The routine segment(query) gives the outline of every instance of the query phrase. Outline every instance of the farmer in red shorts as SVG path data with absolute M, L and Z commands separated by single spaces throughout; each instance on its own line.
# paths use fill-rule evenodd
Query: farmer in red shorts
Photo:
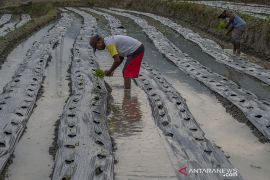
M 96 35 L 90 38 L 90 44 L 94 50 L 95 53 L 96 49 L 100 50 L 104 50 L 106 48 L 114 59 L 114 61 L 110 69 L 105 71 L 105 75 L 108 76 L 113 76 L 113 73 L 116 68 L 122 63 L 125 57 L 127 57 L 125 65 L 123 69 L 124 84 L 124 88 L 126 89 L 130 89 L 131 87 L 131 79 L 134 78 L 138 78 L 141 65 L 144 54 L 144 48 L 143 44 L 139 41 L 131 37 L 122 35 L 116 35 L 104 38 L 98 35 Z

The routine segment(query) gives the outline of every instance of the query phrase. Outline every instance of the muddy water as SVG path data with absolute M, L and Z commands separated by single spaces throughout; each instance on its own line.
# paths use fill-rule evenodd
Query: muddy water
M 7 172 L 6 179 L 11 180 L 33 180 L 37 179 L 41 180 L 50 179 L 49 175 L 51 174 L 53 163 L 53 157 L 49 153 L 49 148 L 53 142 L 54 134 L 54 125 L 56 121 L 62 113 L 65 102 L 69 95 L 69 91 L 67 73 L 70 63 L 71 48 L 72 48 L 74 41 L 79 32 L 82 23 L 80 18 L 76 17 L 71 28 L 67 33 L 63 40 L 63 50 L 61 54 L 61 46 L 57 47 L 52 54 L 53 57 L 46 70 L 45 75 L 45 80 L 43 86 L 44 93 L 37 103 L 37 106 L 27 124 L 27 129 L 17 146 L 14 153 L 15 157 Z
M 108 118 L 110 133 L 116 144 L 115 157 L 117 161 L 115 165 L 115 180 L 121 180 L 132 179 L 137 180 L 146 179 L 144 180 L 157 179 L 162 179 L 166 180 L 177 179 L 172 165 L 166 150 L 164 139 L 160 138 L 160 133 L 157 128 L 152 117 L 151 107 L 150 107 L 145 93 L 132 82 L 132 90 L 130 91 L 123 89 L 123 80 L 121 70 L 123 65 L 116 70 L 113 77 L 108 77 L 105 79 L 112 90 L 111 95 L 110 110 L 110 114 Z M 108 69 L 112 63 L 112 59 L 106 52 L 97 53 L 98 60 L 101 68 Z
M 270 176 L 270 147 L 269 143 L 264 144 L 260 143 L 254 134 L 252 133 L 247 125 L 239 122 L 226 112 L 226 110 L 213 94 L 204 86 L 177 69 L 172 63 L 167 60 L 158 52 L 154 46 L 137 25 L 128 19 L 116 16 L 121 20 L 129 35 L 138 39 L 143 42 L 146 48 L 145 57 L 144 59 L 151 65 L 162 73 L 166 78 L 181 94 L 186 100 L 188 106 L 194 116 L 206 134 L 206 136 L 209 140 L 213 141 L 218 145 L 230 156 L 230 160 L 236 168 L 238 168 L 244 179 L 252 180 L 254 179 L 267 180 Z
M 10 53 L 6 59 L 6 61 L 1 65 L 0 70 L 0 75 L 1 79 L 0 84 L 0 93 L 2 93 L 3 89 L 3 88 L 12 78 L 20 63 L 23 62 L 24 55 L 25 55 L 28 49 L 32 46 L 33 42 L 38 41 L 45 35 L 45 33 L 54 25 L 52 24 L 49 25 L 43 28 L 24 41 L 20 44 Z
M 163 25 L 159 22 L 150 18 L 143 16 L 141 16 L 145 19 L 147 19 L 148 23 L 154 26 L 165 35 L 172 42 L 182 51 L 188 54 L 189 56 L 198 61 L 203 65 L 215 72 L 230 79 L 235 82 L 243 88 L 251 91 L 255 94 L 256 94 L 259 99 L 266 100 L 270 102 L 270 86 L 269 86 L 262 82 L 250 76 L 240 72 L 230 67 L 216 61 L 214 58 L 207 54 L 203 52 L 199 46 L 192 42 L 187 40 L 180 35 L 176 32 L 169 28 Z

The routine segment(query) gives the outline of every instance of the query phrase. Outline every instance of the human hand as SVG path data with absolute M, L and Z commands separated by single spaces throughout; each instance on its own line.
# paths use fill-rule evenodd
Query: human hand
M 111 72 L 108 70 L 103 71 L 105 72 L 105 76 L 110 76 L 108 77 L 113 76 L 113 72 Z

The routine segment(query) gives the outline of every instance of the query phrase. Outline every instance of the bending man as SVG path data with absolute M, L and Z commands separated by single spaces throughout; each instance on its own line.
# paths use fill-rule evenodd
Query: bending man
M 143 44 L 139 41 L 131 37 L 122 35 L 116 35 L 104 38 L 98 35 L 96 35 L 90 38 L 90 44 L 94 50 L 95 53 L 96 49 L 101 50 L 107 49 L 114 60 L 114 61 L 110 69 L 105 71 L 105 75 L 108 76 L 113 76 L 113 73 L 118 66 L 122 63 L 125 57 L 126 57 L 126 62 L 124 68 L 123 67 L 124 87 L 126 89 L 130 89 L 131 87 L 131 79 L 133 78 L 137 78 L 139 75 L 141 65 L 144 54 L 144 48 Z

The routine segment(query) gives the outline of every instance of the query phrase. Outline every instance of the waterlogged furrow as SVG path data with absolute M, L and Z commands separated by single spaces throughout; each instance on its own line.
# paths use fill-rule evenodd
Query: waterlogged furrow
M 4 91 L 0 96 L 0 171 L 1 173 L 10 156 L 13 153 L 15 146 L 19 140 L 26 126 L 27 121 L 31 115 L 35 104 L 38 97 L 39 91 L 41 87 L 43 79 L 43 75 L 47 62 L 50 58 L 50 52 L 54 46 L 60 39 L 65 33 L 67 28 L 71 25 L 71 19 L 68 15 L 64 15 L 59 21 L 56 25 L 47 35 L 43 37 L 42 42 L 34 44 L 31 50 L 29 50 L 22 64 L 21 64 L 10 82 L 5 86 Z
M 167 141 L 171 147 L 173 154 L 173 158 L 170 160 L 174 161 L 176 171 L 180 169 L 179 164 L 183 163 L 183 161 L 188 159 L 190 168 L 197 168 L 204 169 L 211 168 L 213 169 L 218 168 L 233 169 L 233 167 L 224 154 L 219 148 L 204 137 L 204 133 L 199 126 L 188 108 L 185 101 L 177 91 L 155 70 L 147 64 L 144 63 L 140 76 L 136 81 L 139 86 L 146 92 L 152 108 L 152 112 L 157 125 L 163 132 L 166 137 Z M 221 174 L 190 174 L 187 179 L 224 179 L 222 172 Z M 236 173 L 234 179 L 242 179 L 241 175 Z
M 0 26 L 1 26 L 7 23 L 11 20 L 12 15 L 10 14 L 4 14 L 0 19 Z
M 147 95 L 151 105 L 154 118 L 157 125 L 163 132 L 166 137 L 168 143 L 174 151 L 173 157 L 175 157 L 170 160 L 174 161 L 175 171 L 179 170 L 179 164 L 181 164 L 181 160 L 187 159 L 191 159 L 193 160 L 190 165 L 194 168 L 215 168 L 219 167 L 232 169 L 233 167 L 227 159 L 222 151 L 204 137 L 204 133 L 199 126 L 188 108 L 185 101 L 177 91 L 168 83 L 164 77 L 145 62 L 143 62 L 142 69 L 139 78 L 135 80 L 140 87 L 144 90 Z M 114 17 L 105 13 L 101 13 L 91 9 L 90 11 L 104 16 L 108 20 L 112 34 L 116 26 L 122 26 L 120 21 Z M 203 175 L 201 174 L 197 175 L 193 174 L 188 178 L 193 179 L 210 179 L 223 178 L 219 175 Z M 119 34 L 125 35 L 127 30 L 123 29 Z M 240 174 L 237 179 L 241 179 Z
M 83 17 L 84 23 L 79 35 L 76 40 L 73 50 L 73 59 L 71 69 L 72 91 L 72 95 L 65 106 L 64 111 L 61 117 L 58 136 L 58 146 L 59 148 L 56 155 L 54 171 L 52 180 L 68 179 L 81 180 L 97 179 L 104 180 L 113 179 L 113 165 L 114 159 L 112 153 L 112 146 L 110 137 L 108 132 L 107 123 L 106 107 L 107 105 L 107 91 L 103 80 L 98 78 L 94 75 L 95 69 L 97 69 L 98 65 L 95 61 L 95 57 L 92 50 L 89 46 L 89 38 L 96 33 L 97 24 L 95 18 L 85 12 L 70 8 L 67 9 L 76 13 Z
M 213 57 L 219 62 L 227 65 L 237 70 L 245 73 L 256 78 L 269 85 L 270 85 L 270 72 L 269 70 L 265 69 L 258 65 L 250 62 L 247 60 L 241 57 L 237 57 L 229 55 L 215 42 L 209 39 L 204 38 L 199 35 L 199 34 L 192 31 L 191 29 L 185 28 L 178 24 L 167 18 L 156 15 L 149 13 L 127 10 L 120 9 L 116 9 L 112 8 L 113 9 L 119 11 L 131 12 L 134 13 L 147 16 L 152 18 L 169 27 L 174 30 L 181 35 L 186 39 L 191 41 L 195 43 L 206 53 Z
M 126 32 L 123 26 L 122 26 L 120 21 L 109 14 L 94 10 L 95 9 L 85 8 L 80 8 L 82 9 L 93 13 L 97 13 L 96 14 L 104 16 L 107 21 L 109 22 L 111 30 L 111 34 L 113 35 L 117 35 L 122 34 Z
M 23 14 L 22 13 L 20 22 L 16 24 L 16 28 L 18 28 L 22 26 L 31 20 L 31 16 L 27 14 Z
M 270 138 L 270 104 L 267 102 L 262 102 L 252 93 L 242 89 L 233 82 L 218 74 L 213 72 L 206 67 L 201 65 L 199 62 L 191 58 L 186 54 L 184 53 L 166 38 L 161 32 L 157 31 L 155 27 L 148 25 L 147 21 L 131 14 L 102 9 L 103 10 L 115 14 L 127 17 L 133 19 L 143 30 L 149 37 L 153 42 L 157 49 L 176 65 L 179 69 L 188 74 L 193 78 L 203 83 L 209 88 L 215 92 L 219 94 L 231 102 L 239 108 L 245 115 L 250 122 L 269 140 Z

